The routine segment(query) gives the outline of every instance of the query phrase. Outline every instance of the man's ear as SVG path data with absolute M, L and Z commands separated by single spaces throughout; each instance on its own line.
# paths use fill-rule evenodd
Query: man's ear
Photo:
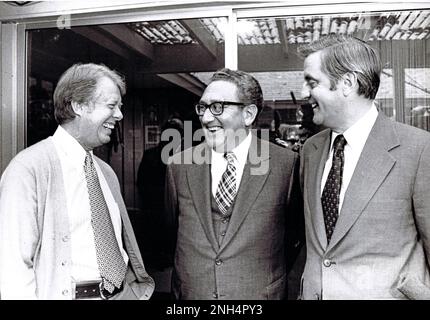
M 258 109 L 256 105 L 254 104 L 253 104 L 246 106 L 243 110 L 243 111 L 245 114 L 245 124 L 247 127 L 251 125 L 254 121 L 256 118 L 258 113 Z
M 345 97 L 349 95 L 354 92 L 358 92 L 358 81 L 356 73 L 352 72 L 348 72 L 342 76 L 342 83 L 343 93 Z
M 83 105 L 78 103 L 74 101 L 71 101 L 71 105 L 73 110 L 76 115 L 81 116 L 83 112 L 83 107 L 84 109 Z

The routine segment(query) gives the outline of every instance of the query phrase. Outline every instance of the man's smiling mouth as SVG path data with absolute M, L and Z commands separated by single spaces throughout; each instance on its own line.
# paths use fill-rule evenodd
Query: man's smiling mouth
M 115 126 L 115 123 L 113 123 L 107 122 L 103 124 L 103 128 L 104 127 L 108 129 L 113 130 Z
M 207 127 L 207 130 L 212 133 L 216 132 L 222 129 L 222 127 L 218 126 L 214 126 L 210 127 Z

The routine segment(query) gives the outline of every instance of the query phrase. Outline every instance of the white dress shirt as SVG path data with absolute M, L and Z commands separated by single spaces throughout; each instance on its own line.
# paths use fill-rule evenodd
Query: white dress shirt
M 247 137 L 235 148 L 230 152 L 233 152 L 236 157 L 235 165 L 236 169 L 236 190 L 239 190 L 240 183 L 242 178 L 244 167 L 246 163 L 250 145 L 252 138 L 252 134 L 249 132 Z M 219 153 L 212 149 L 211 152 L 211 167 L 212 189 L 212 193 L 214 197 L 215 197 L 219 182 L 221 181 L 222 176 L 226 169 L 227 165 L 227 161 L 224 157 L 224 153 Z
M 345 194 L 346 191 L 350 182 L 356 166 L 371 130 L 377 118 L 378 114 L 377 107 L 373 104 L 369 111 L 352 126 L 346 130 L 343 134 L 347 143 L 346 144 L 344 150 L 344 165 L 339 203 L 339 215 L 341 210 Z M 341 133 L 339 133 L 332 131 L 331 136 L 330 152 L 324 168 L 321 184 L 321 196 L 332 164 L 334 138 Z
M 59 156 L 62 169 L 65 190 L 67 202 L 67 208 L 71 231 L 72 264 L 71 267 L 72 281 L 77 282 L 101 279 L 98 267 L 96 253 L 93 230 L 91 223 L 91 213 L 89 197 L 84 170 L 84 161 L 86 156 L 86 152 L 78 142 L 66 131 L 59 125 L 53 137 L 53 141 Z M 104 197 L 110 213 L 116 238 L 118 242 L 120 250 L 126 264 L 128 263 L 128 256 L 124 249 L 121 236 L 122 232 L 122 225 L 121 218 L 118 206 L 113 197 L 109 187 L 96 161 L 93 159 Z

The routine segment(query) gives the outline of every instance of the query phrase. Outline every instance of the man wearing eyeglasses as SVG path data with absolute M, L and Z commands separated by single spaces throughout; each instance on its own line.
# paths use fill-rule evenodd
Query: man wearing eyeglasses
M 172 157 L 167 168 L 167 187 L 166 194 L 167 214 L 171 219 L 171 225 L 177 237 L 172 286 L 174 296 L 178 299 L 285 299 L 287 278 L 286 241 L 286 225 L 297 212 L 292 208 L 290 198 L 296 188 L 292 186 L 297 167 L 296 153 L 259 139 L 251 133 L 251 127 L 263 105 L 262 90 L 257 80 L 245 72 L 223 69 L 215 72 L 195 109 L 200 120 L 206 141 L 187 151 L 194 156 L 190 164 L 183 164 L 187 150 Z

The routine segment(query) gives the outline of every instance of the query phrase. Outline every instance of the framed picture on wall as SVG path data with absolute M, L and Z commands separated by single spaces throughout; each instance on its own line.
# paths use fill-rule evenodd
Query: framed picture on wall
M 160 127 L 156 125 L 146 125 L 145 128 L 145 149 L 156 146 L 159 144 L 160 140 Z

